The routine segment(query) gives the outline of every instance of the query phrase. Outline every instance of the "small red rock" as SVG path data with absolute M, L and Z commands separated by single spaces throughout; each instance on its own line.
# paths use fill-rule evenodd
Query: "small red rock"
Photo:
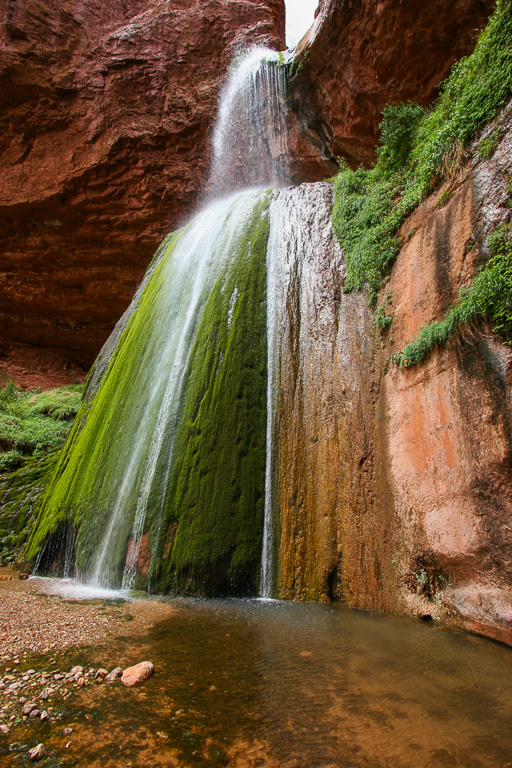
M 154 666 L 150 661 L 145 661 L 124 670 L 121 680 L 124 686 L 131 687 L 143 683 L 153 674 Z
M 102 668 L 101 668 L 99 669 L 98 669 L 95 675 L 96 680 L 97 679 L 99 678 L 103 679 L 108 675 L 108 671 L 106 669 Z

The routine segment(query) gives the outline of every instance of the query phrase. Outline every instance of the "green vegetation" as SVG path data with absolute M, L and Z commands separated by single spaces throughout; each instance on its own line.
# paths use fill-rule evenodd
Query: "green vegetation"
M 512 345 L 512 242 L 510 226 L 502 225 L 488 239 L 487 243 L 491 256 L 489 260 L 480 270 L 468 288 L 463 289 L 460 293 L 458 302 L 448 312 L 443 321 L 436 321 L 423 328 L 417 340 L 409 344 L 400 352 L 393 356 L 399 367 L 409 367 L 419 362 L 434 348 L 445 343 L 451 337 L 464 327 L 482 318 L 489 318 L 494 332 L 505 344 Z
M 392 297 L 390 292 L 386 292 L 385 302 L 379 306 L 375 314 L 374 321 L 375 326 L 383 333 L 388 329 L 391 324 L 393 320 L 392 314 L 390 315 L 387 314 L 387 309 L 392 303 Z
M 489 159 L 497 148 L 500 138 L 500 129 L 496 128 L 487 136 L 479 141 L 476 148 L 476 152 L 479 157 L 483 159 Z
M 64 444 L 71 428 L 71 422 L 79 408 L 83 389 L 83 385 L 70 385 L 42 392 L 40 390 L 32 391 L 18 387 L 10 379 L 0 389 L 0 473 L 14 470 L 21 465 L 26 457 L 40 457 Z
M 266 409 L 266 308 L 264 300 L 266 285 L 266 252 L 269 220 L 264 214 L 268 200 L 255 207 L 250 228 L 238 240 L 235 259 L 227 274 L 217 280 L 205 305 L 188 364 L 185 385 L 186 396 L 176 441 L 177 460 L 167 492 L 164 528 L 171 532 L 170 540 L 161 542 L 163 555 L 153 558 L 154 570 L 150 575 L 152 582 L 165 591 L 176 589 L 205 594 L 244 593 L 254 587 L 259 571 L 264 505 Z M 232 322 L 225 323 L 232 306 Z M 173 544 L 166 558 L 164 548 Z
M 468 155 L 470 145 L 479 130 L 496 117 L 498 111 L 512 95 L 512 0 L 498 0 L 495 11 L 479 40 L 473 54 L 457 63 L 441 88 L 438 100 L 431 108 L 425 110 L 413 103 L 388 106 L 383 112 L 382 145 L 378 150 L 378 161 L 372 169 L 351 171 L 344 162 L 340 162 L 340 172 L 335 178 L 334 228 L 346 258 L 347 266 L 346 291 L 360 290 L 367 285 L 371 305 L 375 304 L 379 292 L 392 267 L 400 247 L 398 232 L 403 221 L 440 182 L 453 174 Z M 493 153 L 500 136 L 497 129 L 480 147 L 479 154 L 485 157 Z M 436 331 L 433 338 L 440 338 Z
M 19 555 L 32 529 L 36 516 L 38 503 L 56 465 L 58 457 L 58 450 L 50 452 L 47 456 L 36 458 L 24 458 L 22 467 L 17 470 L 0 477 L 0 563 L 9 563 L 14 561 Z

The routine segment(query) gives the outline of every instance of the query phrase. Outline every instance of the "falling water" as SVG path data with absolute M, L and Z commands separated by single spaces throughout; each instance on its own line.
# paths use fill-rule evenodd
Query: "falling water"
M 122 582 L 125 589 L 133 587 L 149 503 L 163 505 L 173 459 L 174 445 L 182 398 L 183 382 L 199 316 L 216 274 L 232 249 L 230 238 L 235 238 L 255 205 L 255 192 L 244 191 L 232 198 L 218 200 L 208 206 L 192 220 L 174 248 L 172 256 L 165 265 L 164 289 L 159 299 L 160 327 L 151 331 L 151 374 L 141 372 L 145 384 L 139 388 L 145 399 L 139 404 L 140 414 L 129 452 L 123 456 L 121 478 L 108 523 L 88 577 L 89 583 L 110 587 L 116 580 L 112 552 L 124 546 L 123 519 L 136 500 L 131 533 Z M 210 187 L 213 196 L 217 198 L 238 187 L 277 186 L 288 180 L 286 110 L 287 78 L 286 67 L 276 52 L 257 48 L 234 64 L 221 97 L 218 117 L 213 140 L 213 159 Z M 267 428 L 266 508 L 263 553 L 262 590 L 269 595 L 271 574 L 267 564 L 271 559 L 271 457 L 272 409 L 268 408 Z M 165 444 L 165 480 L 155 495 L 155 477 Z M 235 286 L 227 320 L 230 327 L 238 294 Z M 268 399 L 271 400 L 272 380 L 268 379 Z M 269 355 L 273 352 L 270 338 Z
M 287 109 L 288 77 L 284 54 L 258 47 L 233 64 L 228 80 L 221 94 L 219 111 L 213 137 L 213 160 L 210 187 L 213 195 L 218 196 L 236 188 L 254 186 L 277 187 L 289 182 Z
M 121 478 L 108 524 L 87 581 L 95 585 L 110 586 L 115 582 L 112 553 L 121 543 L 124 518 L 136 499 L 130 545 L 123 576 L 123 588 L 132 588 L 150 496 L 153 504 L 161 504 L 167 490 L 166 482 L 159 482 L 155 489 L 155 473 L 165 444 L 165 466 L 171 467 L 184 378 L 197 324 L 206 298 L 214 282 L 229 263 L 235 241 L 261 195 L 257 190 L 214 202 L 194 218 L 174 246 L 171 258 L 161 260 L 162 285 L 157 297 L 159 324 L 150 328 L 146 355 L 132 385 L 142 400 L 138 404 L 139 416 L 135 431 L 130 434 L 129 448 L 119 459 L 122 463 Z

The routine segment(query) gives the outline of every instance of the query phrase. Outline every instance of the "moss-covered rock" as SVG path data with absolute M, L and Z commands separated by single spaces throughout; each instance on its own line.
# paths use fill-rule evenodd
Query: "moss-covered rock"
M 216 203 L 184 229 L 167 238 L 145 286 L 123 330 L 97 390 L 85 398 L 70 437 L 60 457 L 27 549 L 27 556 L 34 560 L 45 542 L 67 528 L 76 531 L 76 558 L 79 574 L 98 574 L 103 584 L 120 585 L 128 553 L 139 587 L 149 580 L 152 590 L 186 589 L 200 594 L 251 590 L 259 559 L 264 496 L 266 359 L 265 262 L 268 233 L 268 194 L 254 191 L 227 202 Z
M 8 563 L 13 562 L 20 557 L 24 546 L 31 532 L 36 516 L 39 501 L 54 470 L 58 459 L 58 452 L 54 452 L 41 458 L 34 458 L 24 459 L 20 468 L 7 474 L 0 478 L 0 562 Z

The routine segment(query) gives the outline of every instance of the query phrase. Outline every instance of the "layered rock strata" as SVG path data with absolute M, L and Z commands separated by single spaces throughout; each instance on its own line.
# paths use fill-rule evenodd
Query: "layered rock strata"
M 297 61 L 303 66 L 292 79 L 292 104 L 302 141 L 323 149 L 324 156 L 332 161 L 339 156 L 347 158 L 352 165 L 369 164 L 374 160 L 383 108 L 389 103 L 413 101 L 428 105 L 436 96 L 439 83 L 446 78 L 453 63 L 473 50 L 476 38 L 493 9 L 495 0 L 456 0 L 450 3 L 440 0 L 426 3 L 421 0 L 320 0 L 314 25 L 297 47 Z
M 498 342 L 487 328 L 473 328 L 411 369 L 399 370 L 390 361 L 390 356 L 416 337 L 426 324 L 441 319 L 484 260 L 486 235 L 510 218 L 508 181 L 512 172 L 512 120 L 508 109 L 502 118 L 500 143 L 491 160 L 477 161 L 421 205 L 402 228 L 403 245 L 381 300 L 391 300 L 392 324 L 384 336 L 374 328 L 362 295 L 339 293 L 343 269 L 341 254 L 329 235 L 327 192 L 297 191 L 288 216 L 300 207 L 300 196 L 314 198 L 305 208 L 315 211 L 312 232 L 319 222 L 322 246 L 317 251 L 311 241 L 288 253 L 277 348 L 275 496 L 278 563 L 275 569 L 277 595 L 289 598 L 342 599 L 358 607 L 383 609 L 444 621 L 512 644 L 512 543 L 510 525 L 512 514 L 512 351 Z

